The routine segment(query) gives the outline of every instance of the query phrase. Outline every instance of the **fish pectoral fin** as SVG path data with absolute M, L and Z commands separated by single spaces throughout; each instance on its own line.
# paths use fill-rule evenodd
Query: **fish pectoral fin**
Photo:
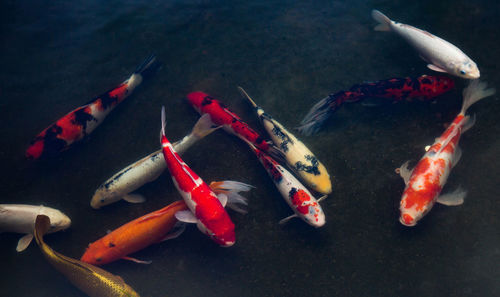
M 136 263 L 143 264 L 151 264 L 152 262 L 151 260 L 147 261 L 141 260 L 135 258 L 129 257 L 122 257 L 122 259 L 132 261 Z
M 175 214 L 176 219 L 181 222 L 188 223 L 197 223 L 198 221 L 196 217 L 194 215 L 190 210 L 180 210 L 182 211 L 177 211 Z
M 434 71 L 447 73 L 447 71 L 446 70 L 439 67 L 433 64 L 428 64 L 427 67 L 432 70 Z
M 402 177 L 406 185 L 407 184 L 408 184 L 410 178 L 413 170 L 408 169 L 408 165 L 410 161 L 409 160 L 407 161 L 401 165 L 402 166 L 398 168 L 394 171 Z
M 179 236 L 184 232 L 186 228 L 186 224 L 181 222 L 177 222 L 176 225 L 176 230 L 173 231 L 168 233 L 164 238 L 160 240 L 160 242 L 168 240 L 177 238 Z
M 323 201 L 324 200 L 328 197 L 328 195 L 324 195 L 322 196 L 318 199 L 317 200 L 318 203 Z
M 292 215 L 287 217 L 279 221 L 279 224 L 282 225 L 286 223 L 290 220 L 296 217 L 299 217 L 295 214 Z
M 26 234 L 25 236 L 21 237 L 16 248 L 16 251 L 19 252 L 23 251 L 28 247 L 31 242 L 33 238 L 33 234 Z
M 467 192 L 460 187 L 453 191 L 453 192 L 442 195 L 441 195 L 437 198 L 437 202 L 444 205 L 449 206 L 456 206 L 460 205 L 464 203 L 464 199 L 467 193 Z
M 223 193 L 219 193 L 218 195 L 217 193 L 217 197 L 220 202 L 221 203 L 223 207 L 225 207 L 228 201 L 228 197 L 227 195 Z
M 455 166 L 459 161 L 462 155 L 462 151 L 458 144 L 457 145 L 455 148 L 455 150 L 452 161 L 452 167 L 456 167 Z
M 127 194 L 123 196 L 122 199 L 130 203 L 142 203 L 146 201 L 145 197 L 139 194 Z

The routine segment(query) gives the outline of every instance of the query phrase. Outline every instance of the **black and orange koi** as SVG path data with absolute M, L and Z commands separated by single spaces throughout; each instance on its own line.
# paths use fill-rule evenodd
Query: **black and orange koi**
M 366 98 L 379 98 L 392 100 L 398 102 L 407 99 L 417 98 L 430 99 L 447 92 L 454 87 L 454 82 L 451 78 L 444 76 L 431 76 L 423 75 L 416 78 L 407 77 L 405 78 L 395 78 L 373 82 L 364 83 L 355 85 L 347 91 L 342 91 L 329 95 L 321 100 L 313 106 L 301 122 L 301 125 L 296 129 L 301 133 L 307 135 L 311 135 L 318 132 L 329 117 L 345 102 L 351 103 L 360 101 Z
M 151 55 L 142 63 L 128 79 L 116 87 L 96 97 L 86 104 L 75 109 L 64 116 L 52 124 L 40 133 L 31 141 L 30 145 L 26 151 L 26 157 L 29 159 L 36 159 L 54 156 L 63 151 L 69 148 L 72 144 L 81 140 L 95 129 L 115 107 L 131 94 L 136 87 L 142 82 L 144 76 L 148 75 L 156 69 L 158 65 L 155 61 L 155 56 Z

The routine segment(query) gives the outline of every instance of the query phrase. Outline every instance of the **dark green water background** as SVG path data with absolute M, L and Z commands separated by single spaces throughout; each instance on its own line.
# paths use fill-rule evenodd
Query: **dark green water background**
M 235 89 L 240 85 L 270 114 L 287 127 L 295 127 L 317 99 L 364 81 L 433 73 L 410 47 L 393 33 L 374 32 L 370 9 L 377 8 L 393 19 L 425 29 L 457 45 L 479 64 L 482 79 L 500 89 L 498 70 L 500 53 L 499 30 L 500 4 L 496 1 L 166 1 L 1 1 L 0 8 L 1 19 L 0 76 L 0 203 L 41 204 L 63 210 L 74 222 L 69 230 L 46 236 L 46 240 L 55 250 L 78 259 L 88 244 L 126 222 L 180 198 L 167 173 L 139 190 L 149 201 L 136 206 L 122 201 L 98 211 L 89 206 L 90 199 L 96 188 L 116 171 L 159 148 L 160 107 L 167 106 L 167 135 L 172 141 L 184 136 L 199 117 L 183 98 L 191 91 L 202 90 L 223 101 L 253 127 L 264 133 L 252 110 Z M 393 171 L 409 158 L 415 162 L 460 110 L 463 80 L 457 79 L 457 89 L 431 102 L 410 102 L 372 106 L 353 104 L 342 107 L 318 135 L 300 138 L 314 151 L 333 177 L 334 192 L 323 204 L 328 224 L 317 230 L 296 219 L 281 227 L 277 222 L 292 213 L 251 151 L 239 140 L 219 130 L 200 142 L 182 157 L 206 181 L 228 179 L 239 180 L 257 186 L 249 195 L 248 215 L 231 214 L 237 229 L 237 245 L 226 249 L 217 246 L 192 226 L 179 238 L 149 247 L 133 256 L 154 261 L 150 266 L 120 261 L 103 267 L 121 277 L 144 296 L 500 296 L 500 203 L 499 198 L 500 108 L 498 95 L 482 100 L 469 110 L 477 115 L 477 124 L 461 139 L 462 158 L 451 174 L 444 192 L 461 185 L 469 192 L 464 205 L 455 208 L 438 205 L 414 228 L 406 228 L 398 222 L 398 204 L 405 184 Z M 51 160 L 30 163 L 23 158 L 30 139 L 58 118 L 127 78 L 136 65 L 153 51 L 163 63 L 162 70 L 113 111 L 87 141 Z M 84 296 L 47 263 L 34 243 L 22 254 L 14 251 L 20 234 L 0 234 L 0 296 Z

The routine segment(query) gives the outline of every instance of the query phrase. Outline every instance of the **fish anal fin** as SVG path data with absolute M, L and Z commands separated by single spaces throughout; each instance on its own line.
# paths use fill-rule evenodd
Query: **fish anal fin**
M 141 260 L 131 257 L 122 257 L 122 259 L 132 261 L 139 264 L 151 264 L 152 262 L 151 260 L 147 261 Z M 124 280 L 122 279 L 121 279 L 122 281 Z
M 139 194 L 130 194 L 130 193 L 123 196 L 122 195 L 122 199 L 130 203 L 142 203 L 146 201 L 145 197 Z
M 448 72 L 446 70 L 439 67 L 433 64 L 428 64 L 427 67 L 432 70 L 434 71 L 446 73 Z
M 21 252 L 25 250 L 29 245 L 33 239 L 33 234 L 27 234 L 20 238 L 20 239 L 16 248 L 17 253 L 18 252 Z
M 160 240 L 159 242 L 168 241 L 166 240 L 174 239 L 178 237 L 184 232 L 186 228 L 186 224 L 184 223 L 178 222 L 176 223 L 177 229 L 173 231 L 168 233 L 165 237 Z

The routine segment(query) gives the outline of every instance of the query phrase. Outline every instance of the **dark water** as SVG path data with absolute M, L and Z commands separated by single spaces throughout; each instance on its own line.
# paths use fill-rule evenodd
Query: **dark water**
M 0 127 L 1 203 L 42 204 L 57 208 L 69 215 L 73 222 L 71 229 L 45 237 L 48 244 L 65 255 L 79 258 L 88 244 L 122 224 L 180 198 L 167 173 L 138 191 L 149 199 L 141 206 L 120 202 L 98 211 L 90 209 L 89 200 L 97 187 L 120 168 L 159 148 L 160 106 L 167 105 L 167 135 L 174 141 L 186 134 L 199 116 L 183 99 L 191 91 L 202 90 L 222 100 L 252 126 L 264 133 L 247 103 L 240 96 L 235 86 L 241 85 L 269 113 L 287 127 L 295 127 L 317 99 L 364 81 L 431 73 L 413 50 L 394 34 L 374 32 L 370 9 L 377 8 L 396 20 L 425 29 L 457 45 L 478 63 L 482 79 L 498 88 L 500 4 L 496 1 L 200 1 L 1 1 Z M 398 221 L 398 204 L 405 184 L 393 171 L 408 159 L 416 161 L 459 111 L 464 81 L 457 79 L 457 89 L 433 102 L 413 102 L 372 107 L 354 104 L 341 107 L 318 136 L 300 137 L 314 151 L 333 177 L 334 193 L 322 204 L 328 219 L 324 228 L 314 229 L 297 219 L 282 227 L 276 222 L 292 213 L 257 160 L 244 143 L 220 130 L 204 139 L 184 155 L 184 159 L 205 181 L 231 179 L 249 183 L 258 187 L 248 195 L 250 202 L 248 215 L 231 214 L 237 228 L 237 245 L 227 249 L 219 248 L 192 226 L 179 238 L 149 247 L 133 256 L 154 262 L 147 266 L 120 260 L 103 268 L 121 276 L 143 296 L 500 296 L 500 212 L 499 193 L 500 151 L 499 96 L 493 96 L 474 105 L 469 111 L 477 115 L 477 124 L 460 140 L 464 155 L 451 174 L 444 192 L 461 185 L 469 191 L 464 205 L 455 208 L 438 205 L 414 228 L 404 228 Z M 161 71 L 119 106 L 84 143 L 53 159 L 34 163 L 24 160 L 24 152 L 33 137 L 56 119 L 127 78 L 136 65 L 152 51 L 164 63 Z M 0 234 L 0 296 L 84 296 L 46 262 L 34 243 L 22 254 L 14 251 L 20 234 Z

